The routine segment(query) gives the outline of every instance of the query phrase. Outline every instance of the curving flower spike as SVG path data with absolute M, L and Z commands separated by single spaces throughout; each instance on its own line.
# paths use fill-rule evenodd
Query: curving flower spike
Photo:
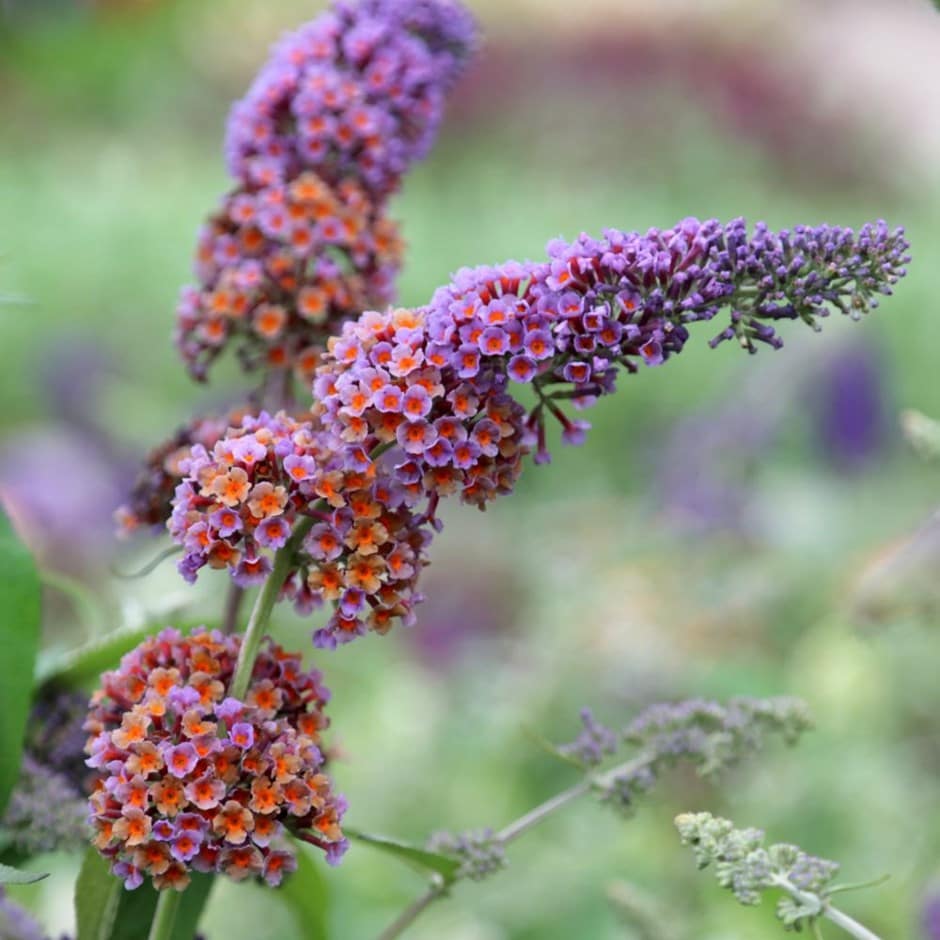
M 288 653 L 269 640 L 256 660 L 251 684 L 244 701 L 224 697 L 235 670 L 241 638 L 203 630 L 188 636 L 169 628 L 125 656 L 119 669 L 102 675 L 102 686 L 93 696 L 87 721 L 89 765 L 98 771 L 89 805 L 95 845 L 131 890 L 150 877 L 156 889 L 184 890 L 193 870 L 226 874 L 238 881 L 255 875 L 276 884 L 294 865 L 283 834 L 288 831 L 323 848 L 331 862 L 345 846 L 339 823 L 346 805 L 325 774 L 320 732 L 329 725 L 323 711 L 329 696 L 317 671 L 303 671 L 299 654 Z
M 855 317 L 873 307 L 905 273 L 908 246 L 901 229 L 891 232 L 883 222 L 853 230 L 827 226 L 774 233 L 760 223 L 749 236 L 744 219 L 727 223 L 686 219 L 672 229 L 633 233 L 608 230 L 600 240 L 581 235 L 574 243 L 550 242 L 547 262 L 463 269 L 421 309 L 366 313 L 333 340 L 314 384 L 315 411 L 328 431 L 367 450 L 394 441 L 406 456 L 395 466 L 398 479 L 420 498 L 460 492 L 464 500 L 482 506 L 496 495 L 512 490 L 524 454 L 534 448 L 536 462 L 548 462 L 544 421 L 547 413 L 561 423 L 565 443 L 580 443 L 588 426 L 564 413 L 565 402 L 582 409 L 615 389 L 619 369 L 635 373 L 641 364 L 658 366 L 683 349 L 692 323 L 713 319 L 723 308 L 731 310 L 731 324 L 712 343 L 733 337 L 752 352 L 758 342 L 781 345 L 770 322 L 799 318 L 813 326 L 833 308 Z M 509 381 L 532 385 L 539 401 L 529 415 L 509 393 Z

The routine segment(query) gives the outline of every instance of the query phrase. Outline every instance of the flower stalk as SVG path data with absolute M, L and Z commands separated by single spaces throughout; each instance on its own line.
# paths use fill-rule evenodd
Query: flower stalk
M 233 698 L 242 699 L 247 691 L 259 647 L 268 627 L 272 611 L 291 569 L 293 561 L 298 549 L 315 522 L 313 518 L 303 517 L 297 524 L 287 543 L 276 553 L 271 572 L 261 588 L 250 616 L 242 642 L 238 660 L 229 691 Z

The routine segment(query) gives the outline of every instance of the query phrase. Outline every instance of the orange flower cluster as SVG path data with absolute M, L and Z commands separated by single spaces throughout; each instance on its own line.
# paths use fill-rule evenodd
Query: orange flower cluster
M 200 236 L 195 267 L 198 285 L 184 288 L 179 306 L 175 340 L 190 373 L 202 381 L 211 363 L 227 346 L 234 346 L 245 369 L 294 369 L 303 382 L 309 382 L 327 338 L 337 332 L 340 324 L 366 307 L 385 304 L 391 299 L 403 249 L 396 226 L 355 181 L 347 180 L 332 188 L 315 174 L 308 171 L 285 183 L 273 178 L 263 184 L 246 183 L 227 196 Z
M 188 637 L 168 628 L 124 657 L 119 669 L 102 675 L 102 688 L 94 694 L 87 722 L 89 765 L 98 771 L 90 803 L 95 845 L 130 890 L 150 876 L 156 889 L 185 889 L 191 870 L 223 873 L 237 880 L 258 876 L 275 886 L 297 864 L 284 839 L 286 831 L 322 848 L 334 863 L 346 849 L 339 822 L 346 805 L 324 773 L 320 734 L 328 723 L 322 711 L 329 696 L 318 672 L 302 670 L 300 654 L 291 654 L 270 642 L 257 658 L 244 702 L 225 696 L 238 658 L 241 638 L 203 630 Z

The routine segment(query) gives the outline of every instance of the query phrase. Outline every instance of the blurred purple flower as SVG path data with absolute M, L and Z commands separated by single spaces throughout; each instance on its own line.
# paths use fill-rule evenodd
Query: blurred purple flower
M 4 940 L 46 940 L 46 934 L 28 911 L 8 898 L 0 887 L 0 937 Z
M 834 354 L 825 365 L 814 390 L 816 436 L 823 455 L 837 470 L 854 471 L 862 469 L 881 453 L 886 442 L 887 422 L 886 392 L 881 358 L 865 341 L 852 341 Z
M 924 940 L 940 940 L 940 891 L 934 890 L 925 897 L 921 913 L 921 924 Z
M 418 609 L 418 619 L 415 628 L 406 633 L 420 662 L 433 671 L 449 671 L 472 646 L 493 642 L 510 633 L 515 621 L 518 595 L 516 581 L 509 568 L 497 559 L 487 562 L 470 556 L 458 566 L 435 565 L 428 573 L 430 585 L 427 596 Z
M 0 497 L 15 520 L 19 532 L 42 563 L 59 570 L 80 571 L 107 557 L 113 546 L 113 511 L 123 495 L 122 474 L 110 454 L 81 434 L 59 425 L 12 433 L 0 446 Z

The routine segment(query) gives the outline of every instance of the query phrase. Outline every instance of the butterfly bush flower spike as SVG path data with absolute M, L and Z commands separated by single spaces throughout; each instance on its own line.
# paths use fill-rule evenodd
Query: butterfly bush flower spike
M 235 105 L 229 121 L 226 146 L 230 171 L 239 182 L 201 232 L 195 269 L 197 284 L 184 290 L 178 309 L 176 340 L 181 356 L 195 378 L 205 379 L 209 365 L 230 344 L 235 346 L 245 369 L 292 369 L 308 381 L 328 336 L 333 335 L 343 320 L 391 300 L 403 250 L 396 226 L 387 218 L 387 202 L 409 168 L 427 154 L 438 132 L 445 100 L 476 46 L 476 28 L 466 8 L 450 0 L 364 0 L 335 3 L 329 11 L 279 42 L 244 98 Z
M 759 223 L 750 234 L 744 219 L 727 223 L 687 219 L 670 229 L 639 233 L 608 230 L 600 240 L 583 235 L 573 243 L 551 242 L 546 262 L 463 269 L 421 309 L 366 313 L 332 340 L 314 385 L 315 412 L 340 439 L 370 448 L 396 442 L 403 455 L 396 469 L 400 480 L 434 497 L 459 492 L 465 501 L 482 506 L 497 495 L 511 491 L 526 453 L 534 450 L 536 462 L 548 462 L 544 417 L 559 421 L 565 443 L 580 444 L 589 425 L 566 414 L 565 405 L 580 409 L 615 390 L 618 370 L 636 372 L 641 365 L 659 366 L 684 349 L 692 323 L 712 320 L 725 308 L 731 321 L 714 342 L 734 338 L 752 352 L 758 342 L 781 345 L 770 322 L 798 318 L 812 325 L 834 308 L 855 317 L 871 307 L 905 272 L 907 246 L 902 230 L 890 231 L 884 223 L 866 226 L 859 232 L 826 226 L 774 233 Z M 512 383 L 532 385 L 538 402 L 528 414 L 511 394 Z

